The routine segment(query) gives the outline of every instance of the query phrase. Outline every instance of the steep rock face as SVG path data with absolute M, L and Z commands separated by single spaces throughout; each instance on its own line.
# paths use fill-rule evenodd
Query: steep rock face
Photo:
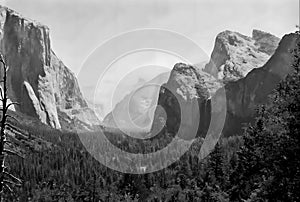
M 90 109 L 80 90 L 79 85 L 75 76 L 63 63 L 55 54 L 52 50 L 51 53 L 51 68 L 49 69 L 49 73 L 51 76 L 56 106 L 60 120 L 64 116 L 61 114 L 66 114 L 69 121 L 75 119 L 83 124 L 90 125 L 98 125 L 99 121 L 95 114 L 93 110 Z
M 49 29 L 45 26 L 40 24 L 26 19 L 21 16 L 17 13 L 5 7 L 0 7 L 0 50 L 4 57 L 6 62 L 9 67 L 8 76 L 9 98 L 21 104 L 15 108 L 16 110 L 27 115 L 37 118 L 42 122 L 48 124 L 54 128 L 61 128 L 59 117 L 59 112 L 74 109 L 82 110 L 88 107 L 84 100 L 80 91 L 75 77 L 53 53 L 50 46 Z M 94 121 L 98 120 L 94 114 Z M 93 112 L 88 112 L 92 114 Z
M 223 133 L 226 135 L 232 135 L 241 132 L 242 123 L 245 123 L 254 120 L 255 110 L 257 105 L 267 103 L 268 101 L 268 97 L 270 94 L 276 87 L 283 78 L 291 71 L 292 67 L 293 58 L 291 52 L 295 48 L 295 44 L 300 40 L 298 35 L 294 34 L 288 34 L 283 37 L 279 44 L 279 45 L 274 54 L 266 64 L 260 68 L 255 69 L 250 72 L 246 77 L 241 79 L 237 81 L 228 83 L 225 87 L 226 91 L 227 103 L 227 115 L 225 127 Z
M 168 82 L 161 87 L 158 102 L 158 106 L 155 112 L 151 133 L 156 134 L 162 131 L 176 134 L 185 139 L 189 139 L 196 135 L 201 135 L 205 134 L 210 122 L 210 98 L 221 85 L 215 78 L 208 74 L 199 70 L 192 66 L 180 63 L 177 63 L 174 67 L 170 75 Z
M 253 30 L 252 38 L 241 34 L 236 32 L 228 31 L 221 32 L 216 38 L 214 48 L 209 63 L 205 67 L 205 71 L 213 75 L 217 78 L 221 80 L 225 83 L 231 81 L 235 81 L 246 76 L 252 69 L 260 67 L 265 64 L 270 57 L 274 52 L 280 39 L 268 33 L 257 30 Z

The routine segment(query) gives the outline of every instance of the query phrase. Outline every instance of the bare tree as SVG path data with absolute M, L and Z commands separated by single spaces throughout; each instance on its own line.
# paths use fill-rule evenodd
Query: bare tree
M 2 103 L 2 107 L 1 105 L 0 111 L 2 111 L 2 115 L 0 125 L 0 179 L 0 202 L 4 201 L 3 200 L 3 193 L 4 189 L 6 189 L 12 193 L 12 190 L 11 185 L 20 185 L 21 181 L 21 180 L 13 175 L 7 171 L 7 167 L 5 165 L 5 159 L 7 155 L 18 155 L 17 153 L 6 148 L 5 146 L 8 142 L 6 135 L 6 128 L 9 124 L 7 121 L 8 118 L 14 118 L 8 114 L 8 109 L 12 106 L 17 103 L 12 102 L 8 103 L 7 86 L 7 71 L 8 69 L 2 55 L 0 53 L 0 62 L 2 67 L 3 73 L 3 78 L 0 82 L 4 84 L 3 85 L 2 89 L 0 89 L 0 100 Z

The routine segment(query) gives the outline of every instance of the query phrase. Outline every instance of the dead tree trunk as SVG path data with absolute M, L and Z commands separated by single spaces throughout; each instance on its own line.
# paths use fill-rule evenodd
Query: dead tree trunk
M 16 184 L 14 181 L 21 183 L 20 179 L 19 179 L 6 171 L 5 160 L 6 156 L 10 154 L 18 155 L 13 151 L 11 151 L 5 148 L 6 143 L 8 142 L 7 140 L 6 133 L 5 129 L 7 125 L 9 125 L 7 122 L 7 118 L 11 116 L 7 114 L 9 107 L 12 106 L 18 103 L 8 103 L 7 86 L 7 71 L 8 69 L 4 60 L 3 59 L 2 55 L 0 53 L 0 62 L 2 67 L 1 69 L 3 72 L 3 79 L 0 81 L 3 83 L 3 87 L 0 91 L 0 100 L 2 104 L 1 108 L 0 109 L 2 112 L 1 120 L 0 125 L 0 178 L 0 202 L 4 201 L 3 200 L 3 192 L 5 187 L 8 191 L 12 192 L 10 185 L 12 185 Z

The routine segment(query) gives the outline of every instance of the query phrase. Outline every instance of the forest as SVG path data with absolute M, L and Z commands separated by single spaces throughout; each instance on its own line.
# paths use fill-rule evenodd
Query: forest
M 209 156 L 200 161 L 197 155 L 202 143 L 202 139 L 195 140 L 189 150 L 177 161 L 165 169 L 153 173 L 141 174 L 126 174 L 118 172 L 106 167 L 93 158 L 83 146 L 76 133 L 68 132 L 45 128 L 41 126 L 20 126 L 29 133 L 51 142 L 54 146 L 38 151 L 28 151 L 23 159 L 16 156 L 10 156 L 6 162 L 9 171 L 22 180 L 21 186 L 13 185 L 13 193 L 5 192 L 4 201 L 56 201 L 60 202 L 101 201 L 210 201 L 218 202 L 235 201 L 300 201 L 300 76 L 300 43 L 292 53 L 294 57 L 293 71 L 281 82 L 271 95 L 269 104 L 257 107 L 257 115 L 255 123 L 247 126 L 242 134 L 233 134 L 229 137 L 221 138 Z M 110 136 L 112 142 L 116 142 L 120 148 L 134 151 L 158 149 L 170 141 L 172 134 L 167 134 L 141 148 L 139 143 L 132 140 L 115 141 L 118 137 Z M 170 151 L 172 155 L 176 155 L 176 151 Z

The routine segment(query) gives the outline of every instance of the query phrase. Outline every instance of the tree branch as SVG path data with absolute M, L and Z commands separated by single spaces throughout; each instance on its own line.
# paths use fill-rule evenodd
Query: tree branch
M 8 114 L 7 113 L 6 118 L 10 118 L 14 120 L 19 123 L 19 120 L 12 116 Z
M 11 155 L 15 155 L 21 158 L 25 158 L 24 157 L 14 151 L 8 149 L 4 149 L 3 152 L 8 154 Z
M 13 102 L 9 103 L 6 107 L 6 109 L 9 109 L 10 106 L 16 105 L 20 105 L 20 104 L 16 102 Z
M 4 174 L 5 174 L 11 178 L 19 183 L 22 183 L 22 181 L 18 178 L 11 174 L 5 171 L 4 170 Z
M 8 184 L 4 183 L 3 182 L 4 187 L 10 191 L 12 194 L 13 192 L 13 191 L 9 186 Z

